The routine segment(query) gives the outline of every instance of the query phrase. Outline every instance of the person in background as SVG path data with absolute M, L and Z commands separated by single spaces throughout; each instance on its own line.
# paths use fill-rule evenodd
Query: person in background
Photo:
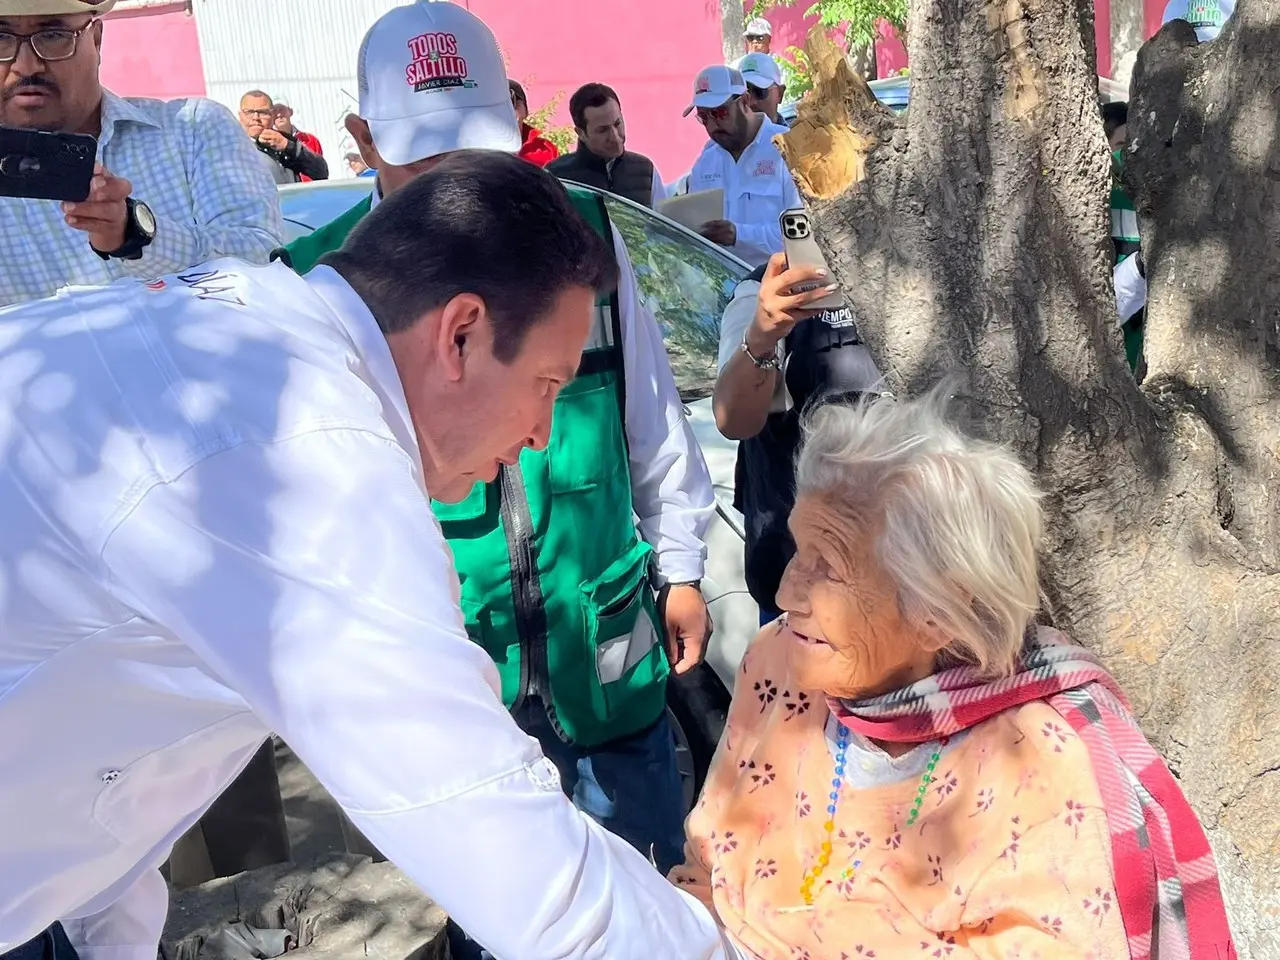
M 304 176 L 319 180 L 328 179 L 328 166 L 324 158 L 303 145 L 299 140 L 277 130 L 273 127 L 275 111 L 272 97 L 260 90 L 250 90 L 242 96 L 239 109 L 239 117 L 242 128 L 259 151 L 262 163 L 277 184 L 297 183 Z
M 772 30 L 771 25 L 768 20 L 762 17 L 755 17 L 746 23 L 743 36 L 747 54 L 756 53 L 771 54 Z
M 719 373 L 712 401 L 717 428 L 726 437 L 739 442 L 735 486 L 735 507 L 743 514 L 745 530 L 744 574 L 748 590 L 760 608 L 762 626 L 779 616 L 776 595 L 783 573 L 795 550 L 787 524 L 794 502 L 796 456 L 799 451 L 802 415 L 821 402 L 852 402 L 879 389 L 881 377 L 866 347 L 862 344 L 850 309 L 815 311 L 805 305 L 829 296 L 836 287 L 822 271 L 813 267 L 788 268 L 784 254 L 777 254 L 738 284 L 720 324 Z M 797 286 L 818 284 L 816 289 L 795 294 Z
M 365 162 L 358 151 L 352 151 L 347 153 L 345 158 L 349 169 L 352 174 L 357 177 L 371 177 L 376 176 L 376 171 L 369 167 Z
M 558 157 L 560 152 L 556 145 L 542 135 L 540 130 L 531 126 L 527 121 L 529 114 L 527 96 L 521 84 L 514 80 L 509 80 L 509 85 L 511 101 L 520 125 L 521 146 L 517 156 L 542 168 Z
M 87 201 L 73 204 L 0 197 L 0 305 L 50 296 L 66 285 L 101 285 L 122 277 L 149 278 L 225 254 L 264 263 L 283 235 L 275 187 L 227 109 L 202 97 L 167 101 L 119 97 L 104 89 L 98 76 L 105 15 L 115 0 L 0 0 L 0 124 L 23 129 L 90 134 L 98 139 L 98 165 Z
M 318 156 L 323 156 L 323 149 L 319 138 L 313 134 L 298 130 L 293 123 L 294 111 L 287 101 L 280 99 L 276 99 L 273 104 L 273 119 L 272 126 L 278 132 L 289 138 L 297 141 L 300 145 Z M 300 175 L 300 181 L 307 182 L 317 179 L 305 173 Z
M 1113 175 L 1110 198 L 1111 230 L 1114 252 L 1114 264 L 1117 268 L 1140 251 L 1141 240 L 1136 212 L 1131 198 L 1123 183 L 1123 169 L 1124 151 L 1127 135 L 1128 103 L 1122 102 L 1110 102 L 1101 106 L 1105 134 L 1112 152 Z M 1145 311 L 1138 309 L 1120 319 L 1127 361 L 1140 381 L 1143 377 L 1143 335 Z M 1137 262 L 1117 275 L 1128 275 L 1128 271 L 1137 266 Z
M 779 218 L 782 212 L 802 206 L 793 178 L 772 138 L 788 130 L 749 108 L 745 95 L 747 88 L 741 73 L 725 65 L 711 65 L 700 72 L 695 80 L 693 100 L 684 110 L 685 117 L 696 111 L 697 120 L 706 128 L 709 139 L 693 165 L 689 182 L 689 193 L 719 188 L 724 190 L 724 217 L 701 225 L 699 233 L 732 251 L 752 265 L 759 266 L 784 247 Z
M 766 116 L 772 123 L 786 127 L 788 123 L 780 117 L 779 108 L 785 95 L 785 87 L 780 67 L 771 55 L 762 53 L 751 53 L 742 58 L 738 67 L 747 86 L 746 95 L 747 103 L 751 109 Z
M 570 100 L 570 113 L 578 138 L 577 151 L 551 163 L 548 169 L 560 177 L 617 194 L 645 206 L 654 208 L 669 194 L 652 160 L 643 155 L 626 150 L 626 128 L 618 96 L 613 89 L 601 83 L 588 83 L 576 90 Z
M 495 482 L 478 483 L 462 503 L 434 506 L 459 574 L 468 634 L 495 662 L 502 695 L 521 728 L 539 741 L 560 770 L 562 787 L 582 809 L 666 870 L 682 857 L 684 800 L 666 702 L 667 677 L 692 670 L 703 658 L 711 626 L 700 586 L 706 555 L 705 533 L 716 504 L 708 470 L 685 416 L 658 325 L 641 300 L 629 254 L 599 195 L 570 187 L 570 198 L 611 244 L 621 273 L 616 295 L 600 302 L 596 329 L 576 378 L 557 400 L 549 445 L 504 462 Z M 488 27 L 459 4 L 420 2 L 391 9 L 369 29 L 360 53 L 359 115 L 348 118 L 347 129 L 379 176 L 374 194 L 332 223 L 288 246 L 284 256 L 303 274 L 339 244 L 367 213 L 458 149 L 475 148 L 516 153 L 521 141 L 500 51 Z M 453 37 L 472 85 L 447 97 L 420 97 L 403 80 L 413 66 L 410 39 L 440 33 Z M 450 928 L 454 958 L 484 956 L 460 928 Z

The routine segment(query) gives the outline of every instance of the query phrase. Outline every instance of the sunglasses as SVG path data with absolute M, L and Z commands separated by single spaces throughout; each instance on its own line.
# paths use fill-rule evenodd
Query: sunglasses
M 723 104 L 717 107 L 711 108 L 704 108 L 700 107 L 696 108 L 696 116 L 698 121 L 704 125 L 713 120 L 718 121 L 722 121 L 728 117 L 732 106 L 736 101 L 740 99 L 736 94 Z
M 770 39 L 768 36 L 747 34 L 744 39 L 747 43 L 762 43 Z
M 770 94 L 771 88 L 764 88 L 756 86 L 752 84 L 747 84 L 747 95 L 753 99 L 759 100 L 766 99 Z

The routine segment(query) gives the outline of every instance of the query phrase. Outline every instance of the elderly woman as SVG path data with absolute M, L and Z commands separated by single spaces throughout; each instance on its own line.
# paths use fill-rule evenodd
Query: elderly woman
M 822 406 L 808 419 L 797 469 L 797 502 L 790 521 L 797 549 L 777 596 L 784 615 L 761 632 L 744 662 L 726 730 L 703 795 L 688 824 L 686 863 L 671 878 L 703 899 L 750 954 L 766 960 L 864 960 L 868 958 L 1205 958 L 1234 956 L 1212 856 L 1202 830 L 1166 766 L 1141 735 L 1118 688 L 1094 657 L 1051 629 L 1034 626 L 1041 514 L 1031 477 L 1008 451 L 967 438 L 945 422 L 940 394 L 921 401 Z

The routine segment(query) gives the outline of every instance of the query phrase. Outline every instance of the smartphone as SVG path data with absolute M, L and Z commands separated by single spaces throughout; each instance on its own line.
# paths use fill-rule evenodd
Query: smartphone
M 87 200 L 96 162 L 97 140 L 91 135 L 42 131 L 0 127 L 0 196 L 28 199 L 39 199 L 77 202 Z
M 783 211 L 780 221 L 788 267 L 816 267 L 827 271 L 828 279 L 833 276 L 813 235 L 809 218 L 803 208 Z M 807 309 L 834 310 L 844 306 L 842 293 L 838 290 L 809 305 Z M 793 293 L 806 292 L 831 283 L 827 281 L 807 283 L 793 288 Z

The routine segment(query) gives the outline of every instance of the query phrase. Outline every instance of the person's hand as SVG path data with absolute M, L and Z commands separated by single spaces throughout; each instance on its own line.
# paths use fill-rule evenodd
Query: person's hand
M 674 673 L 683 674 L 700 664 L 705 656 L 707 642 L 714 627 L 699 586 L 690 584 L 664 586 L 658 597 L 658 610 L 664 626 L 667 654 Z
M 113 175 L 101 164 L 96 164 L 89 194 L 85 201 L 63 204 L 62 208 L 68 225 L 87 234 L 91 247 L 103 253 L 112 253 L 124 245 L 127 224 L 127 207 L 125 202 L 132 192 L 131 181 Z
M 725 220 L 713 220 L 705 223 L 699 228 L 698 233 L 715 243 L 724 246 L 733 246 L 736 242 L 736 227 L 732 222 Z
M 259 142 L 276 151 L 282 152 L 289 146 L 289 140 L 285 135 L 274 129 L 265 128 L 258 138 Z
M 838 284 L 821 282 L 829 279 L 825 270 L 810 266 L 788 268 L 785 254 L 779 253 L 770 257 L 758 294 L 756 311 L 746 335 L 747 346 L 753 356 L 763 358 L 771 355 L 780 341 L 801 321 L 822 311 L 808 308 L 808 305 L 822 299 L 838 288 Z M 797 287 L 813 283 L 822 284 L 815 289 L 799 293 L 791 292 Z

